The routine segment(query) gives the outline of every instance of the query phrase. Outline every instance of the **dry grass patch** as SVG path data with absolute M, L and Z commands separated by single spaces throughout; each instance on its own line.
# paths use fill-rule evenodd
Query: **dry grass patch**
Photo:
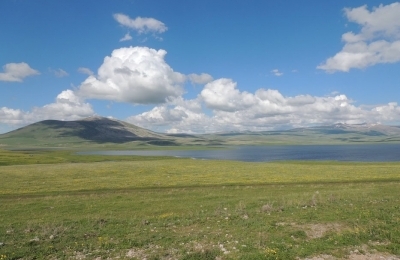
M 315 239 L 324 237 L 327 233 L 339 233 L 346 229 L 346 228 L 343 224 L 337 223 L 319 223 L 305 224 L 287 223 L 283 222 L 279 222 L 274 225 L 279 226 L 290 226 L 305 232 L 305 233 L 309 239 Z
M 295 227 L 302 229 L 306 234 L 308 238 L 313 239 L 319 238 L 323 237 L 326 233 L 331 232 L 339 233 L 339 232 L 343 231 L 344 227 L 342 224 L 338 223 L 323 223 L 325 224 L 320 223 L 316 223 L 316 224 L 295 225 Z
M 385 253 L 371 253 L 363 254 L 351 253 L 348 259 L 351 260 L 400 260 L 400 258 L 396 256 Z
M 394 255 L 391 255 L 387 253 L 369 253 L 363 254 L 354 252 L 349 255 L 344 259 L 355 260 L 400 260 L 400 258 Z M 337 258 L 331 255 L 326 255 L 324 254 L 322 255 L 315 256 L 311 258 L 306 258 L 302 260 L 338 260 L 343 258 Z
M 340 259 L 359 260 L 400 260 L 400 257 L 386 252 L 378 252 L 374 249 L 370 249 L 366 244 L 350 249 L 348 249 L 348 253 L 349 252 L 345 258 L 338 258 L 331 255 L 326 254 L 322 254 L 317 256 L 312 257 L 303 259 L 301 260 L 336 260 Z M 296 259 L 300 260 L 300 257 Z

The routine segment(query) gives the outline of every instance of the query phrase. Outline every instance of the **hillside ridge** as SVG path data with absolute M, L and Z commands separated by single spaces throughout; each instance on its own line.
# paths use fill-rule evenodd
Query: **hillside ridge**
M 205 134 L 177 134 L 157 133 L 117 119 L 98 116 L 94 116 L 73 121 L 45 120 L 0 135 L 0 146 L 26 146 L 61 147 L 93 145 L 114 144 L 126 144 L 125 147 L 130 147 L 140 145 L 173 146 L 179 145 L 200 146 L 245 145 L 286 144 L 336 144 L 359 143 L 379 143 L 400 142 L 400 126 L 391 126 L 376 124 L 346 124 L 340 123 L 332 125 L 318 126 L 269 131 L 233 131 Z
M 148 141 L 162 139 L 166 136 L 162 134 L 156 133 L 146 129 L 119 120 L 103 117 L 95 116 L 79 120 L 72 121 L 46 120 L 40 121 L 4 134 L 0 135 L 0 141 L 3 139 L 20 139 L 31 143 L 48 142 L 55 141 L 59 143 L 66 142 L 71 142 L 88 141 L 98 143 L 124 143 L 137 140 Z

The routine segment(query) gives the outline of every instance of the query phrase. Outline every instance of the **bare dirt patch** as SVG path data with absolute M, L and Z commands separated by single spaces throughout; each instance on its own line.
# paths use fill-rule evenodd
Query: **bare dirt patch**
M 400 260 L 400 258 L 396 256 L 384 253 L 373 253 L 362 254 L 352 253 L 349 257 L 348 259 L 353 260 Z
M 370 249 L 367 245 L 363 245 L 353 249 L 347 249 L 349 250 L 349 254 L 344 258 L 337 258 L 331 255 L 329 255 L 325 254 L 303 259 L 304 260 L 336 260 L 340 259 L 357 260 L 400 260 L 399 256 L 392 255 L 388 253 L 382 252 L 378 252 L 374 249 Z
M 330 232 L 334 232 L 338 233 L 344 229 L 343 225 L 339 223 L 328 223 L 320 224 L 322 223 L 318 223 L 316 224 L 295 225 L 295 227 L 302 229 L 306 234 L 308 238 L 312 239 L 319 238 L 323 237 L 326 233 Z
M 400 258 L 396 256 L 385 253 L 369 253 L 363 254 L 353 253 L 344 259 L 355 260 L 400 260 Z M 306 258 L 302 260 L 336 260 L 341 259 L 335 257 L 331 255 L 321 255 L 310 258 Z
M 147 258 L 147 255 L 144 250 L 140 249 L 131 249 L 126 253 L 126 257 L 130 258 L 145 259 Z
M 291 226 L 293 227 L 304 231 L 309 239 L 314 239 L 323 237 L 326 233 L 330 232 L 334 232 L 338 233 L 344 230 L 345 228 L 346 227 L 342 224 L 338 223 L 324 223 L 306 224 L 302 224 L 290 223 L 280 222 L 275 224 L 278 226 Z
M 326 233 L 330 232 L 334 232 L 338 233 L 343 231 L 346 227 L 342 224 L 338 223 L 326 223 L 304 224 L 290 223 L 284 222 L 279 222 L 274 225 L 279 226 L 290 226 L 296 229 L 299 229 L 305 232 L 309 240 L 310 239 L 314 239 L 323 237 Z

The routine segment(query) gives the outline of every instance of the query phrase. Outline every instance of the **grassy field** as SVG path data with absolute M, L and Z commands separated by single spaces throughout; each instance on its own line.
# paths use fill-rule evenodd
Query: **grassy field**
M 305 259 L 315 257 L 333 257 L 337 259 L 359 256 L 394 257 L 400 253 L 400 163 L 285 162 L 273 163 L 249 163 L 225 161 L 208 161 L 177 158 L 106 156 L 79 156 L 66 151 L 34 151 L 18 152 L 0 151 L 0 260 L 19 259 L 291 259 Z

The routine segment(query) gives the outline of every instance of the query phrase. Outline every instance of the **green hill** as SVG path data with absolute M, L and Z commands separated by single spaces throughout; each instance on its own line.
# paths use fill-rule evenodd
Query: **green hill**
M 47 147 L 52 146 L 57 147 L 79 145 L 97 145 L 110 143 L 115 144 L 120 144 L 135 141 L 152 142 L 156 142 L 161 140 L 165 141 L 170 139 L 167 136 L 144 129 L 122 121 L 101 117 L 92 117 L 81 120 L 71 121 L 47 120 L 35 123 L 2 135 L 0 135 L 0 144 L 4 145 L 29 146 L 42 146 Z
M 35 123 L 8 133 L 0 135 L 0 146 L 11 148 L 51 148 L 94 148 L 117 149 L 133 149 L 166 146 L 175 146 L 198 147 L 211 146 L 248 145 L 315 144 L 383 143 L 400 142 L 400 126 L 392 126 L 361 124 L 357 125 L 339 124 L 305 128 L 299 128 L 281 131 L 266 131 L 254 132 L 250 131 L 240 132 L 228 132 L 198 135 L 188 134 L 166 134 L 158 133 L 118 120 L 101 117 L 91 117 L 82 120 L 70 121 L 47 120 Z

